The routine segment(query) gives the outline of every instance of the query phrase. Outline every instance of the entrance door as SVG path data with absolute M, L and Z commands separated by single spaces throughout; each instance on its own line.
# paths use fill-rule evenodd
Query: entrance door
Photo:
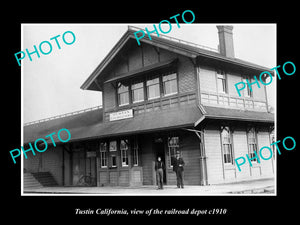
M 72 170 L 73 176 L 73 185 L 76 186 L 83 186 L 81 185 L 88 186 L 95 186 L 96 184 L 96 159 L 95 154 L 90 154 L 85 151 L 82 149 L 79 151 L 74 151 L 73 154 L 73 166 Z
M 157 138 L 159 139 L 155 139 L 153 145 L 153 149 L 155 157 L 155 161 L 157 161 L 157 158 L 160 157 L 162 162 L 165 164 L 165 168 L 166 166 L 165 153 L 165 149 L 163 139 L 161 138 Z M 164 184 L 166 184 L 166 169 L 164 169 Z

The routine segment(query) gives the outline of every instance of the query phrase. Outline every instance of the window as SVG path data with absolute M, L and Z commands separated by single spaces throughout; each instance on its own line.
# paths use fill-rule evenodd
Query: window
M 177 74 L 175 73 L 174 73 L 167 75 L 163 76 L 162 80 L 163 82 L 163 91 L 165 96 L 175 94 L 177 93 Z
M 276 142 L 275 137 L 274 130 L 272 130 L 271 134 L 270 132 L 270 137 L 271 143 L 272 143 Z M 270 147 L 272 148 L 273 158 L 275 161 L 275 153 L 276 155 L 275 149 L 275 145 L 274 144 Z
M 249 158 L 254 158 L 250 161 L 253 162 L 257 162 L 257 160 L 256 156 L 257 155 L 258 157 L 257 146 L 256 135 L 255 130 L 256 129 L 253 128 L 249 129 L 247 136 L 248 137 L 249 153 Z M 256 155 L 255 154 L 256 153 Z
M 107 144 L 105 143 L 100 143 L 100 167 L 102 168 L 106 168 L 107 166 Z
M 138 140 L 136 136 L 133 140 L 132 156 L 133 158 L 132 157 L 133 161 L 133 166 L 138 166 L 138 150 L 139 152 Z
M 227 93 L 226 82 L 226 76 L 224 71 L 222 71 L 218 70 L 217 73 L 217 78 L 218 92 L 221 93 Z
M 249 86 L 246 80 L 248 80 L 250 84 L 251 80 L 251 78 L 249 77 L 244 77 L 242 81 L 245 83 L 246 87 L 244 90 L 243 88 L 244 92 L 244 97 L 252 97 L 252 91 L 251 91 Z
M 159 98 L 160 96 L 160 92 L 159 77 L 149 80 L 148 79 L 146 83 L 147 87 L 147 91 L 148 99 L 152 99 Z
M 109 145 L 109 149 L 110 153 L 112 151 L 117 151 L 117 142 L 115 141 L 111 141 Z
M 144 86 L 143 82 L 138 83 L 132 84 L 131 88 L 132 92 L 132 102 L 134 103 L 144 101 Z
M 117 159 L 116 155 L 111 155 L 111 167 L 117 167 Z
M 168 140 L 169 157 L 169 166 L 172 167 L 173 165 L 173 159 L 175 158 L 176 152 L 177 151 L 179 150 L 179 137 L 169 137 Z
M 221 136 L 223 152 L 224 164 L 233 165 L 233 154 L 232 147 L 231 136 L 230 132 L 229 127 L 225 126 L 227 127 L 223 127 L 221 131 Z
M 119 83 L 118 84 L 118 100 L 119 106 L 125 105 L 129 104 L 129 87 L 127 84 L 127 86 L 123 84 Z
M 121 159 L 121 165 L 124 166 L 128 166 L 128 140 L 121 140 L 120 143 Z
M 117 150 L 117 142 L 115 141 L 111 141 L 109 144 L 110 157 L 110 161 L 111 167 L 117 167 L 117 158 L 116 154 Z

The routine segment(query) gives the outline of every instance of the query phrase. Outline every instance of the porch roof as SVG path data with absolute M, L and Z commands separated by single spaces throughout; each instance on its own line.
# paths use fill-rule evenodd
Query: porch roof
M 71 134 L 71 139 L 69 142 L 75 141 L 119 136 L 150 132 L 152 131 L 167 130 L 185 127 L 193 127 L 195 122 L 202 116 L 200 109 L 196 105 L 178 108 L 177 111 L 173 108 L 134 115 L 133 118 L 109 122 L 95 121 L 92 123 L 77 123 L 74 127 L 70 119 L 62 118 L 53 125 L 49 122 L 38 126 L 24 126 L 24 143 L 34 142 L 38 138 L 43 138 L 51 133 L 56 132 L 56 133 L 62 128 L 67 128 Z M 86 115 L 86 120 L 94 120 L 95 114 Z M 61 143 L 54 134 L 54 141 L 57 143 Z M 52 142 L 49 137 L 46 142 L 50 143 Z M 72 120 L 77 121 L 74 117 Z M 62 139 L 66 139 L 63 136 Z
M 196 123 L 195 121 L 195 126 L 196 126 L 201 123 L 204 119 L 215 119 L 232 120 L 257 122 L 261 122 L 274 124 L 275 119 L 275 115 L 272 113 L 266 112 L 252 111 L 240 109 L 233 109 L 217 107 L 207 106 L 203 106 L 202 108 L 203 114 L 203 116 L 198 119 Z

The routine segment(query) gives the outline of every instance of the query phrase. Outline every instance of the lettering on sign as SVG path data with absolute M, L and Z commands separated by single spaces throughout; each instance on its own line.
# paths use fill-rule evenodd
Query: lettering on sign
M 112 121 L 120 120 L 130 118 L 134 117 L 133 116 L 133 110 L 131 109 L 127 110 L 126 110 L 110 113 L 110 115 L 109 120 Z

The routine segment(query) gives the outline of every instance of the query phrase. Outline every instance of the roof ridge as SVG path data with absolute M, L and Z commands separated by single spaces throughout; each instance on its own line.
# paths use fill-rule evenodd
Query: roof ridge
M 163 34 L 159 34 L 158 38 L 162 38 L 166 39 L 180 43 L 189 45 L 190 46 L 197 47 L 203 49 L 204 49 L 215 52 L 220 53 L 218 49 L 203 45 L 194 43 L 192 42 L 177 38 Z M 135 31 L 141 30 L 145 31 L 145 29 L 134 26 L 128 25 L 128 30 Z
M 90 111 L 96 110 L 102 108 L 102 105 L 97 105 L 99 106 L 96 106 L 84 109 L 71 112 L 50 117 L 42 119 L 29 122 L 25 123 L 24 122 L 24 126 L 26 126 L 40 123 L 56 119 L 61 118 L 62 118 L 83 113 Z

